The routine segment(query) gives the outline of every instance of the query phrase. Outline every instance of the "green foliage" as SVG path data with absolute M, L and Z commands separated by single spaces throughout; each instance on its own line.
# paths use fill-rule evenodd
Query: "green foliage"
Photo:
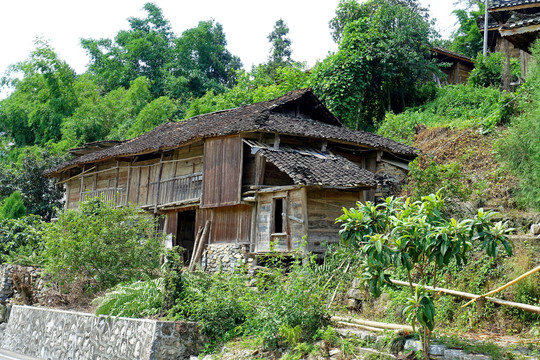
M 409 164 L 410 169 L 409 176 L 409 182 L 406 186 L 406 191 L 409 192 L 414 199 L 420 199 L 422 194 L 440 192 L 441 196 L 447 199 L 462 201 L 468 200 L 473 190 L 471 187 L 463 183 L 464 178 L 463 173 L 463 169 L 460 163 L 455 162 L 445 163 L 438 165 L 433 160 L 423 157 L 419 157 Z
M 135 318 L 152 316 L 161 312 L 164 302 L 164 278 L 150 279 L 148 278 L 144 281 L 137 281 L 130 284 L 119 284 L 107 291 L 104 296 L 96 298 L 92 303 L 98 305 L 95 311 L 95 315 L 104 315 L 128 317 Z
M 475 66 L 469 77 L 468 81 L 471 85 L 488 87 L 489 86 L 500 87 L 502 83 L 503 72 L 505 59 L 504 55 L 501 53 L 493 53 L 486 57 L 480 54 L 477 57 L 474 61 Z M 511 80 L 516 81 L 521 75 L 520 62 L 516 59 L 511 59 Z
M 6 199 L 1 207 L 0 212 L 0 219 L 18 219 L 27 215 L 27 210 L 23 202 L 21 194 L 17 191 L 15 191 Z
M 470 6 L 464 9 L 457 9 L 452 12 L 458 19 L 459 27 L 452 37 L 452 41 L 448 49 L 455 52 L 465 55 L 472 58 L 476 57 L 478 53 L 483 50 L 483 33 L 480 32 L 477 21 L 479 17 L 484 15 L 485 9 L 483 2 L 475 2 L 478 7 L 472 7 Z
M 528 98 L 528 103 L 525 103 L 524 114 L 513 119 L 506 134 L 497 145 L 497 151 L 499 156 L 502 161 L 519 179 L 519 187 L 517 190 L 517 196 L 519 203 L 523 206 L 540 209 L 540 122 L 537 120 L 540 115 L 540 68 L 536 62 L 531 67 L 522 94 Z M 536 44 L 533 49 L 533 54 L 540 55 L 540 45 Z
M 198 115 L 220 110 L 243 106 L 258 102 L 270 100 L 285 94 L 290 91 L 307 87 L 309 84 L 309 75 L 301 65 L 297 64 L 291 66 L 276 68 L 273 77 L 269 74 L 267 67 L 262 65 L 253 69 L 250 73 L 242 72 L 238 72 L 238 82 L 232 89 L 220 94 L 210 91 L 200 98 L 192 100 L 186 113 L 185 118 L 189 118 Z
M 65 62 L 59 59 L 57 55 L 47 42 L 38 39 L 35 43 L 36 47 L 27 60 L 10 66 L 6 76 L 2 78 L 1 85 L 10 87 L 13 91 L 11 95 L 0 102 L 0 131 L 4 131 L 10 136 L 17 146 L 33 145 L 37 144 L 43 145 L 50 141 L 57 141 L 61 138 L 60 127 L 63 118 L 72 115 L 77 105 L 73 84 L 76 78 L 75 73 Z
M 165 256 L 166 261 L 162 268 L 162 272 L 164 284 L 164 309 L 171 309 L 174 305 L 177 299 L 181 299 L 184 285 L 182 274 L 183 272 L 183 259 L 181 254 L 184 250 L 179 247 L 174 247 L 167 250 Z
M 79 211 L 68 210 L 60 214 L 58 221 L 50 224 L 43 235 L 46 241 L 45 258 L 45 270 L 63 286 L 77 281 L 88 282 L 91 287 L 89 291 L 102 290 L 122 282 L 138 279 L 146 275 L 150 275 L 158 269 L 160 256 L 162 252 L 162 239 L 155 231 L 155 220 L 145 215 L 133 207 L 126 207 L 116 208 L 113 204 L 109 204 L 97 198 L 80 203 Z
M 253 290 L 245 286 L 247 279 L 240 275 L 220 274 L 211 275 L 203 273 L 183 273 L 184 290 L 181 298 L 176 301 L 176 305 L 172 308 L 168 316 L 172 320 L 185 319 L 199 321 L 202 333 L 209 337 L 210 341 L 216 342 L 229 340 L 242 333 L 242 326 L 249 317 L 253 315 L 254 309 L 249 302 L 249 298 L 254 295 Z
M 330 23 L 334 31 L 334 39 L 339 39 L 339 51 L 318 64 L 313 71 L 313 86 L 317 93 L 327 106 L 351 128 L 370 129 L 383 118 L 387 109 L 402 110 L 415 93 L 417 84 L 427 79 L 430 69 L 436 70 L 426 58 L 427 47 L 432 31 L 425 10 L 420 8 L 416 1 L 368 1 L 359 5 L 353 0 L 340 2 L 335 18 Z
M 268 67 L 270 74 L 275 74 L 276 68 L 289 66 L 293 64 L 291 57 L 292 50 L 291 49 L 291 40 L 287 36 L 289 32 L 289 28 L 283 19 L 278 19 L 275 24 L 272 32 L 268 35 L 268 39 L 271 45 L 271 50 L 268 63 Z
M 384 119 L 379 125 L 378 134 L 389 137 L 397 141 L 401 141 L 412 144 L 416 126 L 422 125 L 428 127 L 435 127 L 442 126 L 456 128 L 463 128 L 478 127 L 488 132 L 498 125 L 508 122 L 515 112 L 513 101 L 517 95 L 508 93 L 500 93 L 498 89 L 491 87 L 486 88 L 469 85 L 448 85 L 437 90 L 437 95 L 434 100 L 415 108 L 411 108 L 399 114 L 388 113 Z
M 41 262 L 41 255 L 44 246 L 43 233 L 44 224 L 38 216 L 30 216 L 17 219 L 0 220 L 0 255 L 2 262 L 14 263 L 22 265 L 39 265 Z
M 327 294 L 324 290 L 320 276 L 316 271 L 316 265 L 310 262 L 302 266 L 301 259 L 296 259 L 288 267 L 288 271 L 279 260 L 266 270 L 257 274 L 255 279 L 247 276 L 241 271 L 234 274 L 225 274 L 183 273 L 183 290 L 180 297 L 169 313 L 169 318 L 174 320 L 187 319 L 200 322 L 202 332 L 209 337 L 212 346 L 241 335 L 253 335 L 263 339 L 265 347 L 273 348 L 283 343 L 292 346 L 303 340 L 310 340 L 319 329 L 326 324 L 328 319 L 325 304 Z M 252 286 L 246 286 L 251 281 Z
M 140 111 L 135 122 L 127 134 L 127 138 L 132 138 L 143 134 L 151 130 L 155 127 L 170 120 L 177 111 L 177 106 L 174 101 L 167 97 L 163 96 L 152 101 Z
M 48 148 L 35 147 L 21 149 L 17 162 L 13 164 L 15 177 L 11 180 L 15 186 L 21 193 L 28 213 L 41 216 L 43 220 L 50 221 L 56 214 L 57 208 L 61 207 L 62 203 L 63 190 L 55 184 L 55 180 L 43 177 L 43 172 L 55 166 L 64 160 L 64 158 L 53 154 Z
M 512 246 L 505 236 L 511 230 L 501 223 L 493 224 L 491 220 L 495 213 L 481 209 L 474 218 L 459 221 L 455 219 L 446 220 L 442 215 L 443 201 L 439 194 L 432 194 L 414 202 L 409 199 L 387 198 L 384 203 L 377 205 L 370 202 L 364 204 L 358 203 L 358 208 L 344 209 L 344 214 L 335 221 L 342 223 L 341 233 L 344 245 L 357 249 L 365 256 L 362 278 L 369 286 L 370 291 L 376 296 L 380 296 L 382 284 L 389 283 L 388 269 L 401 269 L 406 272 L 411 283 L 411 274 L 415 270 L 420 285 L 427 285 L 428 280 L 432 280 L 432 286 L 436 288 L 438 271 L 448 266 L 453 260 L 459 266 L 467 262 L 467 255 L 474 242 L 478 242 L 491 258 L 496 258 L 502 245 L 508 254 L 512 254 Z M 435 313 L 432 295 L 427 294 L 421 289 L 416 289 L 411 285 L 411 297 L 405 310 L 407 318 L 413 326 L 417 320 L 422 328 L 421 334 L 424 356 L 429 346 L 429 333 L 434 329 Z

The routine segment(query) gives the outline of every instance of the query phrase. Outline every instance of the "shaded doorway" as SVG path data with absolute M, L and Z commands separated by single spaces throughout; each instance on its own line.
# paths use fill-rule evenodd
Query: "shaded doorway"
M 177 213 L 177 230 L 176 239 L 174 245 L 178 245 L 185 249 L 183 256 L 184 264 L 188 264 L 191 258 L 193 251 L 195 239 L 195 231 L 196 211 L 192 210 L 193 211 L 183 211 Z

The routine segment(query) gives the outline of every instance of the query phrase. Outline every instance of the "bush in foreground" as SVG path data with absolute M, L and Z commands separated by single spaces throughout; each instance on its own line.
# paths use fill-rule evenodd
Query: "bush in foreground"
M 162 235 L 156 233 L 155 228 L 156 224 L 154 219 L 131 206 L 118 208 L 97 198 L 81 203 L 78 211 L 68 210 L 60 215 L 57 222 L 50 224 L 44 233 L 45 243 L 44 259 L 46 271 L 62 286 L 79 281 L 88 285 L 88 291 L 93 292 L 106 289 L 122 282 L 127 282 L 151 276 L 157 272 L 162 251 Z

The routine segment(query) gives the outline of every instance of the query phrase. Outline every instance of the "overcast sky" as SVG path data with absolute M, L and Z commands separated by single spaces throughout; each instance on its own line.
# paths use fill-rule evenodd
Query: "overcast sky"
M 231 53 L 240 57 L 246 69 L 250 69 L 252 64 L 258 64 L 266 61 L 269 53 L 269 46 L 267 38 L 276 20 L 283 18 L 290 28 L 289 36 L 292 42 L 293 60 L 304 61 L 310 66 L 320 59 L 324 59 L 328 53 L 337 49 L 331 38 L 328 23 L 333 16 L 339 0 L 274 0 L 270 1 L 250 0 L 154 0 L 171 24 L 174 32 L 178 35 L 185 30 L 196 26 L 199 21 L 213 19 L 222 24 L 228 43 L 228 48 Z M 26 59 L 34 47 L 33 42 L 37 36 L 47 39 L 62 59 L 79 73 L 85 72 L 88 58 L 80 45 L 80 38 L 113 38 L 119 30 L 129 28 L 127 17 L 144 17 L 146 13 L 140 9 L 150 0 L 94 0 L 90 1 L 64 0 L 0 0 L 0 77 L 9 65 Z M 422 4 L 430 6 L 432 17 L 437 18 L 437 28 L 444 37 L 448 37 L 453 29 L 456 20 L 452 13 L 454 0 L 419 0 Z

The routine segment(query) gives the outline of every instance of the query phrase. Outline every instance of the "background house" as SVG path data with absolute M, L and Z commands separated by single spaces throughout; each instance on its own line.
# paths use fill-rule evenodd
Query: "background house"
M 344 207 L 353 207 L 357 201 L 373 200 L 404 180 L 409 162 L 416 157 L 416 149 L 374 134 L 348 129 L 307 89 L 302 89 L 273 100 L 203 115 L 182 121 L 164 124 L 141 136 L 118 144 L 91 145 L 74 151 L 74 159 L 48 171 L 47 175 L 55 178 L 66 187 L 66 209 L 77 209 L 79 201 L 96 196 L 102 196 L 119 204 L 133 203 L 153 214 L 163 214 L 162 230 L 171 235 L 173 244 L 187 248 L 187 258 L 191 258 L 197 233 L 206 223 L 210 224 L 204 244 L 212 254 L 219 247 L 229 248 L 227 258 L 238 258 L 238 249 L 242 248 L 244 254 L 258 254 L 270 251 L 288 252 L 299 247 L 305 239 L 309 251 L 323 251 L 322 243 L 339 241 L 338 226 L 334 223 Z

